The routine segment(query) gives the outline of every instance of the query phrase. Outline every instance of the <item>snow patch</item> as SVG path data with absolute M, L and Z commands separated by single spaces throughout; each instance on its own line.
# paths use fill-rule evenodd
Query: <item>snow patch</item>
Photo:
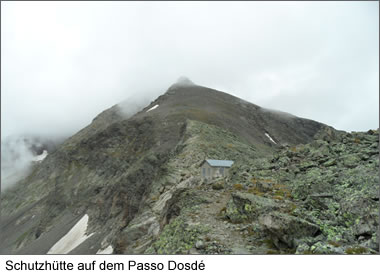
M 113 252 L 113 247 L 110 245 L 104 249 L 99 249 L 96 254 L 112 254 Z
M 271 137 L 268 133 L 265 133 L 266 137 L 275 144 L 277 144 Z
M 46 157 L 48 154 L 48 153 L 45 149 L 42 154 L 37 156 L 32 159 L 32 161 L 37 162 L 39 162 L 46 158 Z
M 48 252 L 48 254 L 66 254 L 68 253 L 82 243 L 91 236 L 94 234 L 92 232 L 90 235 L 86 235 L 87 226 L 88 222 L 88 218 L 89 218 L 87 214 L 85 214 L 70 231 L 55 244 Z
M 159 104 L 155 105 L 151 108 L 146 111 L 147 112 L 148 112 L 157 108 L 159 105 L 157 105 Z

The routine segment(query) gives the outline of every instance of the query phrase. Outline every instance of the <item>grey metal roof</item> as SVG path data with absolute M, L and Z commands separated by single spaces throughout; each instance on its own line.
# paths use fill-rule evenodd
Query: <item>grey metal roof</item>
M 221 160 L 207 159 L 206 161 L 210 166 L 215 167 L 231 167 L 234 162 L 235 161 L 227 160 Z

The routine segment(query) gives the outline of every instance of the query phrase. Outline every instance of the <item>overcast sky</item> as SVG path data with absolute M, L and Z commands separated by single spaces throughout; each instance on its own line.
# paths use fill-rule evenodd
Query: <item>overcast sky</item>
M 261 106 L 291 113 L 298 116 L 313 119 L 346 131 L 363 131 L 379 127 L 379 2 L 164 2 L 40 2 L 1 2 L 1 120 L 2 138 L 12 134 L 35 132 L 39 134 L 72 134 L 87 125 L 98 113 L 127 98 L 160 95 L 180 76 L 187 76 L 195 83 L 227 92 Z

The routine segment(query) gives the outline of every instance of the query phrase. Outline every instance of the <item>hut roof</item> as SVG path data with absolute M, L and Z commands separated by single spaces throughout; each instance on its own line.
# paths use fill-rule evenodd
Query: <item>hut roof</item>
M 234 162 L 235 161 L 227 160 L 218 160 L 210 159 L 206 159 L 202 164 L 206 161 L 210 166 L 215 167 L 231 167 Z

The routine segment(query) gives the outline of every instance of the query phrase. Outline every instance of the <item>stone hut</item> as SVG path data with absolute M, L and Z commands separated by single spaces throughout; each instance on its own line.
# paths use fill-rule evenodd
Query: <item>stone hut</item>
M 201 167 L 201 178 L 206 179 L 210 179 L 216 177 L 224 177 L 228 175 L 228 172 L 230 168 L 234 162 L 230 160 L 221 160 L 207 159 L 202 162 Z

